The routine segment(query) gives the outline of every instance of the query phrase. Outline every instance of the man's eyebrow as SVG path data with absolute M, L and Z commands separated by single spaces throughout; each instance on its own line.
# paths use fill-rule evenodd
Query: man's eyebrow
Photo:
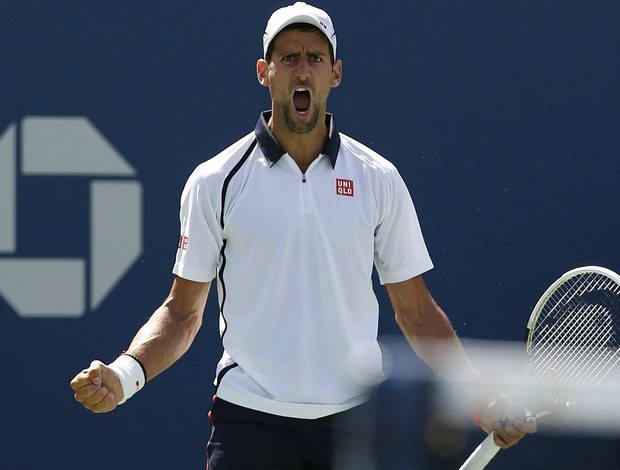
M 306 52 L 308 53 L 306 54 L 311 55 L 324 56 L 328 56 L 330 55 L 329 51 L 323 52 L 313 51 L 311 50 Z
M 329 57 L 330 53 L 328 51 L 324 52 L 322 52 L 314 50 L 307 50 L 303 53 L 307 56 Z M 279 53 L 282 57 L 286 57 L 291 56 L 297 57 L 302 55 L 302 51 L 297 50 L 288 52 L 284 50 L 279 52 Z
M 315 50 L 306 50 L 305 53 L 306 56 L 313 56 L 326 57 L 330 55 L 329 51 L 327 51 L 323 52 Z

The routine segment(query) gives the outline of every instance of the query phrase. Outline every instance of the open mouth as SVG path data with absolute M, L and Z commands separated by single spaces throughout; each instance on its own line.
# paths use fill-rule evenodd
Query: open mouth
M 311 98 L 309 90 L 305 88 L 297 88 L 293 95 L 293 103 L 295 108 L 297 112 L 301 114 L 305 114 L 308 110 L 310 106 Z

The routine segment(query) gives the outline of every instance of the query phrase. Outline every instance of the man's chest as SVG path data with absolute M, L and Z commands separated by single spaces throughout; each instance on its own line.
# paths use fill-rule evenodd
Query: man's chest
M 291 239 L 302 241 L 310 237 L 319 237 L 326 243 L 335 243 L 346 247 L 348 243 L 371 243 L 378 220 L 378 212 L 371 185 L 365 179 L 346 171 L 339 171 L 327 165 L 312 168 L 306 174 L 296 173 L 288 168 L 263 168 L 237 181 L 232 181 L 224 198 L 224 223 L 223 238 L 230 242 L 237 242 L 245 244 L 265 243 L 275 241 L 291 243 Z

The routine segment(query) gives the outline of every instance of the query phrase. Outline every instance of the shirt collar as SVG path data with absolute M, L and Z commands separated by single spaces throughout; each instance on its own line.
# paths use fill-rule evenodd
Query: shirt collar
M 271 116 L 271 111 L 264 111 L 260 116 L 255 128 L 255 132 L 258 143 L 263 153 L 272 167 L 286 152 L 280 146 L 268 126 L 268 122 Z M 329 129 L 329 134 L 321 153 L 327 155 L 330 159 L 332 168 L 335 168 L 337 158 L 340 146 L 340 136 L 335 125 L 333 114 L 327 113 L 325 122 Z

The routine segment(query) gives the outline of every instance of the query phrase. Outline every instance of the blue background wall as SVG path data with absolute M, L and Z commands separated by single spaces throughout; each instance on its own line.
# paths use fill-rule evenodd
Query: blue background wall
M 616 1 L 387 1 L 343 0 L 317 2 L 332 14 L 339 37 L 339 54 L 344 62 L 344 81 L 329 100 L 340 130 L 370 145 L 397 164 L 410 187 L 436 268 L 425 279 L 463 337 L 520 341 L 526 317 L 545 287 L 562 272 L 582 264 L 601 264 L 620 271 L 619 175 L 620 121 L 620 4 Z M 178 199 L 186 177 L 196 165 L 251 130 L 260 111 L 269 107 L 268 92 L 256 82 L 254 65 L 261 52 L 261 37 L 267 18 L 280 1 L 94 2 L 0 0 L 0 131 L 28 116 L 86 116 L 135 168 L 144 192 L 144 253 L 97 309 L 78 319 L 20 318 L 0 297 L 0 424 L 1 468 L 203 468 L 213 367 L 219 355 L 215 293 L 208 304 L 203 328 L 187 356 L 119 410 L 107 415 L 91 415 L 74 402 L 67 382 L 93 358 L 112 361 L 168 292 L 178 233 Z M 82 182 L 74 178 L 18 180 L 19 255 L 66 257 L 88 252 L 88 198 L 69 196 Z M 567 440 L 535 436 L 500 456 L 502 468 L 520 468 L 528 460 L 531 468 L 585 468 L 591 451 L 600 451 L 597 468 L 618 468 L 617 443 L 612 439 L 578 437 Z M 390 308 L 382 292 L 382 333 L 395 332 Z M 543 453 L 535 463 L 527 454 L 536 449 Z

